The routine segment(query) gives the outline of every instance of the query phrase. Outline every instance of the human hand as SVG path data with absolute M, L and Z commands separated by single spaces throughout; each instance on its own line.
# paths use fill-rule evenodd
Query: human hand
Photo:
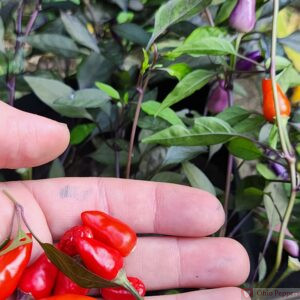
M 125 266 L 128 275 L 133 275 L 142 279 L 148 290 L 155 290 L 175 288 L 213 288 L 208 290 L 203 290 L 176 295 L 145 297 L 149 300 L 182 300 L 217 299 L 242 300 L 240 289 L 234 287 L 244 282 L 249 272 L 249 260 L 246 252 L 240 244 L 232 239 L 207 237 L 218 230 L 224 222 L 224 213 L 221 205 L 215 197 L 203 191 L 179 185 L 107 178 L 63 178 L 34 181 L 0 183 L 0 190 L 6 189 L 24 208 L 26 218 L 36 235 L 44 242 L 57 241 L 64 231 L 80 222 L 80 212 L 87 210 L 103 210 L 127 223 L 138 233 L 150 233 L 168 235 L 168 237 L 141 237 L 134 252 L 126 260 Z M 22 112 L 8 106 L 0 101 L 0 168 L 13 168 L 37 166 L 52 160 L 65 150 L 69 141 L 69 133 L 66 126 L 42 117 Z M 0 242 L 5 239 L 10 230 L 9 225 L 13 215 L 13 204 L 0 192 L 0 217 L 1 221 L 0 234 Z M 33 260 L 42 250 L 35 244 L 32 257 Z

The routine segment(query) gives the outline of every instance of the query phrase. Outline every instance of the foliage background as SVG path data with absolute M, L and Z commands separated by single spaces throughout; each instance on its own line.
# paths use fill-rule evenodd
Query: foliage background
M 228 27 L 228 18 L 237 0 L 189 1 L 197 4 L 195 12 L 190 6 L 183 17 L 179 15 L 185 8 L 176 0 L 105 0 L 101 1 L 85 0 L 44 0 L 29 35 L 24 34 L 39 1 L 27 1 L 1 0 L 0 8 L 0 98 L 23 110 L 39 114 L 67 123 L 71 131 L 71 142 L 66 152 L 52 163 L 32 169 L 0 170 L 1 181 L 21 179 L 35 179 L 66 176 L 102 176 L 125 177 L 132 126 L 139 96 L 143 96 L 143 103 L 138 122 L 132 157 L 131 178 L 184 184 L 204 189 L 218 196 L 224 202 L 228 150 L 235 156 L 229 200 L 229 217 L 226 234 L 241 241 L 249 252 L 252 264 L 248 285 L 253 283 L 252 279 L 257 269 L 260 275 L 255 280 L 262 280 L 273 262 L 276 243 L 272 241 L 267 251 L 263 251 L 270 227 L 282 219 L 278 212 L 276 222 L 270 215 L 274 210 L 284 211 L 288 200 L 289 182 L 283 182 L 270 166 L 270 158 L 277 159 L 266 154 L 269 147 L 280 153 L 277 126 L 266 123 L 261 113 L 261 96 L 260 79 L 267 73 L 270 64 L 272 1 L 257 0 L 257 24 L 253 32 L 244 37 L 237 52 L 235 48 L 237 33 Z M 277 78 L 283 89 L 291 96 L 294 87 L 300 85 L 299 63 L 300 43 L 300 18 L 298 1 L 280 1 L 281 7 L 278 26 Z M 237 105 L 212 118 L 204 117 L 208 93 L 215 80 L 222 76 L 226 78 L 230 76 L 233 83 L 233 96 Z M 237 73 L 228 60 L 258 49 L 263 54 L 263 62 L 250 73 Z M 298 102 L 294 100 L 294 112 L 289 126 L 292 142 L 299 156 L 300 125 Z M 289 227 L 297 243 L 300 238 L 299 197 Z M 155 48 L 147 47 L 150 37 L 159 33 Z M 294 287 L 297 278 L 295 274 L 281 284 Z M 19 34 L 17 18 L 21 4 L 24 10 Z M 159 8 L 174 3 L 174 8 L 155 14 Z M 211 26 L 205 7 L 209 9 L 217 27 Z M 141 78 L 150 81 L 141 92 Z M 285 252 L 282 270 L 286 269 L 288 256 Z M 182 47 L 190 41 L 192 50 Z M 11 84 L 15 80 L 15 90 Z

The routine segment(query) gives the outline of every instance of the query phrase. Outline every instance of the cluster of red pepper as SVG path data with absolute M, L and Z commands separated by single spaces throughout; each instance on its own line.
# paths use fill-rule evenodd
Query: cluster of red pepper
M 123 269 L 123 258 L 130 254 L 136 245 L 137 238 L 135 233 L 129 226 L 114 218 L 100 211 L 85 211 L 81 215 L 83 225 L 73 227 L 64 233 L 57 245 L 58 249 L 70 256 L 75 256 L 90 270 L 101 277 L 107 280 L 113 280 L 124 274 Z M 44 252 L 33 264 L 26 268 L 31 255 L 32 243 L 28 243 L 17 248 L 0 257 L 0 300 L 3 300 L 10 296 L 17 287 L 22 295 L 26 294 L 30 295 L 35 299 L 76 299 L 81 300 L 94 298 L 87 297 L 89 290 L 78 285 L 56 268 L 47 257 Z M 132 300 L 137 299 L 128 290 L 122 287 L 100 288 L 100 292 L 104 300 Z M 145 287 L 142 281 L 134 277 L 128 277 L 127 279 L 141 297 L 145 296 Z

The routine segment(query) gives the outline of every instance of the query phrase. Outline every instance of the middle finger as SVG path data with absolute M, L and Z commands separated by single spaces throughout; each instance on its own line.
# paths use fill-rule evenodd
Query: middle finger
M 135 250 L 125 261 L 125 266 L 129 276 L 136 276 L 142 279 L 145 283 L 148 290 L 166 289 L 175 288 L 195 288 L 204 287 L 208 288 L 230 286 L 237 286 L 241 284 L 246 280 L 249 273 L 249 261 L 248 256 L 245 250 L 239 243 L 232 239 L 226 238 L 185 238 L 163 237 L 144 237 L 139 239 Z

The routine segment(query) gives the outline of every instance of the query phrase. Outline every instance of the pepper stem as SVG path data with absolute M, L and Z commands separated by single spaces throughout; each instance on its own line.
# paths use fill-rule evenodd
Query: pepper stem
M 13 202 L 17 214 L 18 228 L 18 232 L 22 231 L 21 228 L 21 220 L 23 221 L 28 230 L 36 240 L 40 243 L 41 243 L 37 236 L 34 233 L 27 221 L 24 214 L 24 210 L 23 206 L 16 201 L 13 196 L 6 191 L 7 190 L 2 190 L 3 194 L 10 200 Z
M 116 280 L 115 278 L 114 282 L 123 287 L 127 290 L 133 295 L 134 295 L 137 300 L 142 300 L 144 299 L 138 292 L 131 284 L 127 278 L 126 274 L 124 269 L 121 269 L 118 274 Z

